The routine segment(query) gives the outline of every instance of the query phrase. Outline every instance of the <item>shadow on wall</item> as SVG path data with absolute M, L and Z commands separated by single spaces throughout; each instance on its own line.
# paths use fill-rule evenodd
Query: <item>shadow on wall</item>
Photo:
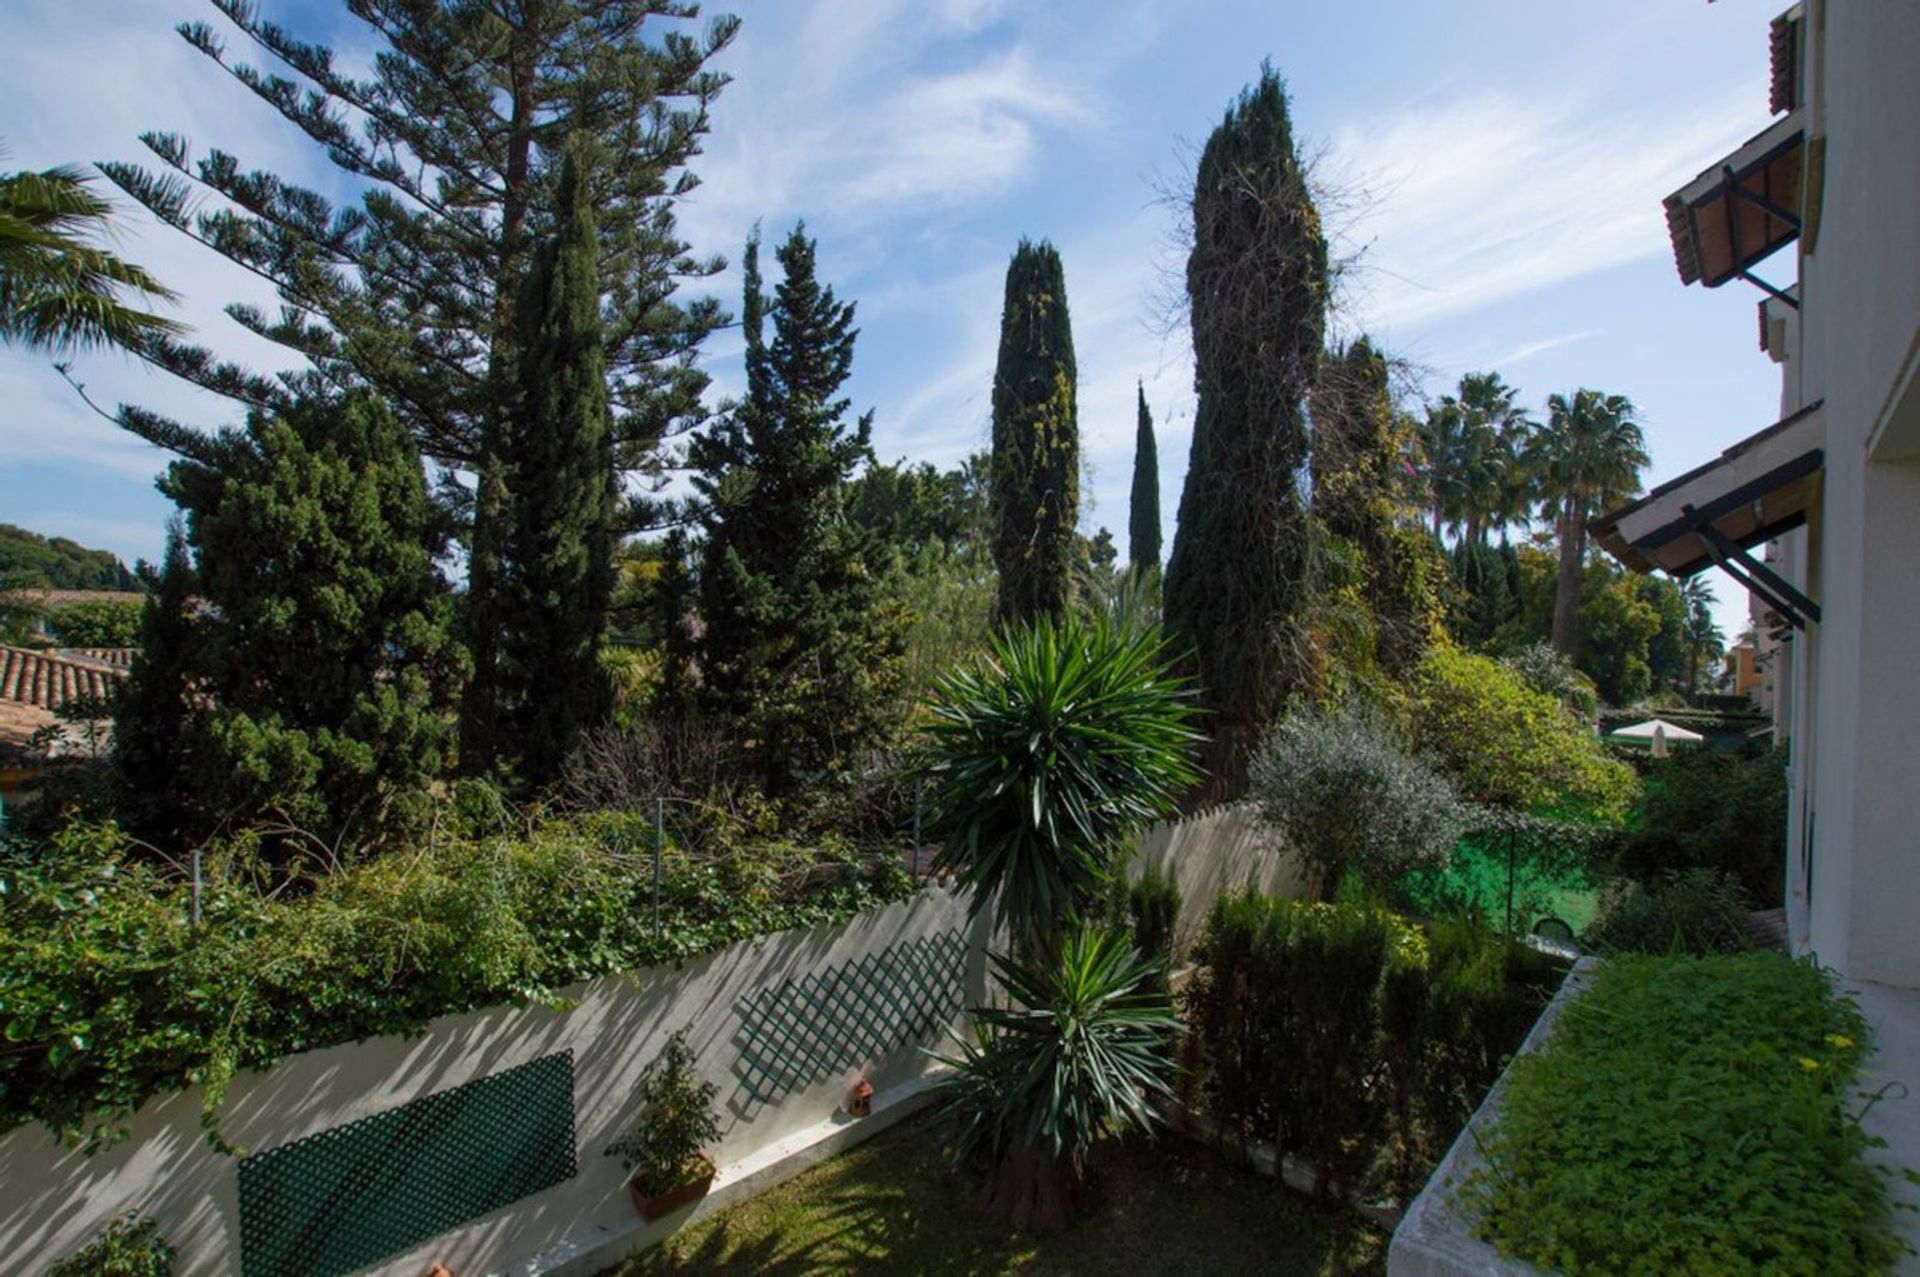
M 554 1006 L 505 1007 L 440 1018 L 415 1038 L 388 1036 L 293 1056 L 265 1072 L 237 1076 L 220 1113 L 220 1133 L 247 1152 L 263 1151 L 561 1051 L 575 1053 L 574 1131 L 580 1172 L 572 1178 L 388 1259 L 374 1271 L 416 1274 L 436 1260 L 458 1272 L 495 1270 L 595 1228 L 620 1226 L 632 1217 L 620 1164 L 602 1152 L 635 1118 L 633 1084 L 672 1032 L 687 1026 L 701 1075 L 726 1089 L 737 1084 L 739 1002 L 758 991 L 903 951 L 915 941 L 958 934 L 965 940 L 965 1004 L 972 1005 L 985 993 L 985 920 L 966 921 L 967 897 L 937 890 L 868 913 L 841 927 L 791 931 L 740 943 L 685 964 L 574 984 Z M 200 1129 L 201 1090 L 197 1087 L 149 1103 L 129 1122 L 131 1137 L 91 1157 L 61 1146 L 43 1126 L 21 1127 L 0 1136 L 0 1269 L 38 1271 L 85 1242 L 117 1212 L 134 1208 L 155 1218 L 180 1255 L 181 1275 L 239 1272 L 238 1160 L 211 1149 Z M 909 1035 L 879 1059 L 856 1058 L 849 1067 L 798 1083 L 775 1104 L 725 1111 L 716 1160 L 726 1166 L 829 1118 L 862 1072 L 882 1091 L 928 1071 L 920 1048 L 945 1024 Z
M 1151 867 L 1175 881 L 1181 893 L 1180 910 L 1174 926 L 1175 951 L 1182 961 L 1198 938 L 1214 901 L 1224 893 L 1250 885 L 1263 894 L 1292 899 L 1305 898 L 1310 892 L 1304 860 L 1273 831 L 1260 823 L 1249 804 L 1231 804 L 1205 810 L 1177 821 L 1154 826 L 1143 836 L 1130 873 L 1136 879 Z

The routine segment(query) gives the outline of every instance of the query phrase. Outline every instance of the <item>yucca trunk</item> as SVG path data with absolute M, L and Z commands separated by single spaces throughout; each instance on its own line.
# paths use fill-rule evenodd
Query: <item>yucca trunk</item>
M 979 1209 L 990 1218 L 1007 1220 L 1014 1228 L 1037 1233 L 1056 1233 L 1065 1230 L 1074 1210 L 1083 1204 L 1087 1196 L 1083 1170 L 1068 1153 L 1055 1154 L 1029 1146 L 1014 1146 L 1005 1151 L 976 1198 Z

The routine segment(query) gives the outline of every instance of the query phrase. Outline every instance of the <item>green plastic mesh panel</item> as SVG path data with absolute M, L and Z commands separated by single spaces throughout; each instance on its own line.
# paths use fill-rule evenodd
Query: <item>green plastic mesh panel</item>
M 238 1166 L 242 1272 L 247 1277 L 328 1277 L 368 1265 L 576 1174 L 572 1053 L 569 1049 L 247 1157 Z
M 735 1006 L 740 1016 L 738 1074 L 748 1103 L 771 1104 L 801 1087 L 884 1056 L 902 1044 L 950 1022 L 962 1007 L 967 953 L 963 932 L 956 931 L 903 941 L 849 963 L 765 987 L 739 999 Z

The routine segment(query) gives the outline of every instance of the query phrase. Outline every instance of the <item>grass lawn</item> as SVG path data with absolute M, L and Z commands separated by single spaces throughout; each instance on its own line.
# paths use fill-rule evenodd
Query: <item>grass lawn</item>
M 972 1207 L 973 1178 L 950 1169 L 936 1118 L 921 1115 L 774 1190 L 693 1227 L 615 1271 L 622 1277 L 685 1273 L 824 1274 L 1088 1274 L 1098 1277 L 1258 1273 L 1294 1277 L 1340 1272 L 1383 1273 L 1387 1235 L 1356 1220 L 1333 1220 L 1268 1178 L 1233 1167 L 1214 1153 L 1176 1137 L 1104 1146 L 1095 1161 L 1097 1203 L 1065 1233 L 1054 1237 L 1028 1237 L 980 1217 Z M 1336 1237 L 1335 1222 L 1346 1223 L 1347 1236 Z

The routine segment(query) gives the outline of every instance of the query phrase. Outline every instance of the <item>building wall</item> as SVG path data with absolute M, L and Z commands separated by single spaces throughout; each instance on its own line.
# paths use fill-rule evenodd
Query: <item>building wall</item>
M 1803 684 L 1795 692 L 1811 714 L 1796 737 L 1797 812 L 1810 836 L 1810 943 L 1817 957 L 1854 977 L 1920 987 L 1920 777 L 1920 683 L 1910 677 L 1911 654 L 1920 644 L 1920 592 L 1912 584 L 1920 552 L 1920 464 L 1906 457 L 1909 439 L 1920 443 L 1920 401 L 1911 389 L 1920 348 L 1920 101 L 1920 6 L 1899 0 L 1818 0 L 1809 7 L 1812 98 L 1809 137 L 1825 139 L 1824 191 L 1815 243 L 1802 242 L 1800 352 L 1789 373 L 1804 400 L 1825 397 L 1828 432 L 1824 486 L 1804 576 L 1824 618 L 1794 656 Z

